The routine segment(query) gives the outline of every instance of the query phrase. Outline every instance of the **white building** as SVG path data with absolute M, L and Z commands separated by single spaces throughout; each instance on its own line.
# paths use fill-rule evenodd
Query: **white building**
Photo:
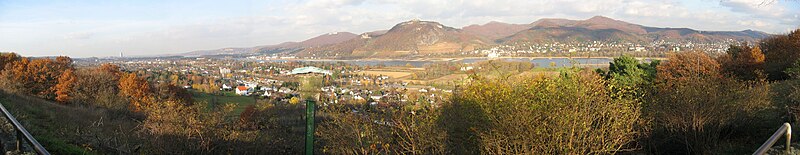
M 231 70 L 227 68 L 220 68 L 220 74 L 224 76 L 224 75 L 232 73 L 231 72 Z
M 238 86 L 235 91 L 237 92 L 234 92 L 238 95 L 245 96 L 249 95 L 248 88 L 244 86 Z

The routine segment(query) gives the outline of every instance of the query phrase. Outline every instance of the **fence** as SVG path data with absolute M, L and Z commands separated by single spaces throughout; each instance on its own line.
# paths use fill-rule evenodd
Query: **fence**
M 763 143 L 761 147 L 759 147 L 757 151 L 752 154 L 755 155 L 761 155 L 766 154 L 766 153 L 779 139 L 782 135 L 785 135 L 786 143 L 786 153 L 790 153 L 791 149 L 790 143 L 791 137 L 791 125 L 788 123 L 784 123 L 764 144 Z
M 38 154 L 45 155 L 50 155 L 50 153 L 31 135 L 16 119 L 1 103 L 0 105 L 0 110 L 2 110 L 4 117 L 11 123 L 13 127 L 16 132 L 16 148 L 18 151 L 22 149 L 23 141 L 25 141 L 31 145 Z

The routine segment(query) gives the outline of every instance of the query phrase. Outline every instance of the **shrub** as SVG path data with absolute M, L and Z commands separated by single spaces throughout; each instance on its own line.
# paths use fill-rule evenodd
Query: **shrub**
M 669 56 L 669 60 L 658 66 L 655 88 L 645 107 L 645 113 L 654 123 L 654 132 L 651 138 L 656 144 L 651 150 L 665 150 L 676 151 L 669 153 L 690 154 L 708 154 L 723 150 L 717 147 L 725 140 L 731 139 L 731 134 L 737 131 L 747 130 L 748 126 L 762 122 L 756 114 L 770 108 L 769 87 L 766 82 L 759 81 L 751 82 L 746 82 L 727 77 L 721 76 L 719 64 L 704 53 L 696 52 L 687 52 Z M 748 135 L 757 135 L 755 132 Z
M 473 147 L 460 145 L 476 145 L 479 152 L 491 154 L 584 154 L 615 153 L 634 140 L 637 134 L 633 127 L 639 122 L 639 104 L 633 100 L 624 98 L 616 98 L 606 82 L 596 74 L 586 71 L 579 72 L 567 71 L 559 78 L 511 79 L 501 79 L 491 80 L 476 78 L 463 91 L 456 94 L 452 105 L 444 110 L 444 116 L 458 116 L 445 118 L 447 130 L 456 132 L 448 132 L 450 147 L 459 149 Z M 504 81 L 518 81 L 511 84 Z M 473 132 L 458 130 L 472 130 Z

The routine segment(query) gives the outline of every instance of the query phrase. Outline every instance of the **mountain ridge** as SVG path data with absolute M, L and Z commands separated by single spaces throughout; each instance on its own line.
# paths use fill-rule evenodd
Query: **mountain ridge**
M 642 43 L 661 40 L 670 41 L 716 42 L 729 40 L 740 41 L 754 41 L 771 36 L 766 33 L 752 30 L 734 31 L 702 31 L 689 28 L 665 28 L 644 26 L 603 16 L 596 16 L 583 20 L 575 20 L 559 18 L 542 18 L 527 24 L 514 24 L 495 21 L 491 21 L 484 24 L 474 24 L 458 28 L 449 27 L 434 21 L 409 20 L 399 23 L 387 30 L 381 30 L 366 32 L 358 35 L 348 32 L 340 32 L 325 34 L 299 42 L 285 42 L 280 44 L 242 48 L 224 48 L 213 50 L 199 50 L 181 54 L 194 56 L 221 54 L 261 54 L 286 53 L 304 57 L 357 58 L 393 58 L 467 51 L 480 47 L 489 45 L 506 44 L 517 42 L 559 42 L 604 41 Z

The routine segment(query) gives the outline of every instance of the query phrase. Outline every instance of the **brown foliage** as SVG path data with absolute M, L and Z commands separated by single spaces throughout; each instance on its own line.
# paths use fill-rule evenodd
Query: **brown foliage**
M 655 88 L 646 109 L 646 113 L 654 121 L 655 129 L 664 131 L 656 134 L 662 134 L 669 138 L 654 141 L 675 141 L 684 146 L 676 148 L 685 149 L 682 153 L 699 154 L 707 154 L 722 150 L 716 150 L 721 141 L 729 137 L 732 129 L 740 129 L 735 126 L 760 122 L 755 119 L 756 113 L 769 108 L 769 84 L 760 81 L 750 82 L 743 82 L 727 77 L 719 75 L 719 65 L 703 53 L 691 52 L 693 53 L 681 53 L 670 56 L 668 61 L 657 67 L 658 71 Z
M 28 76 L 27 67 L 31 60 L 27 58 L 22 58 L 18 61 L 14 61 L 7 64 L 6 69 L 0 72 L 0 78 L 3 78 L 0 81 L 0 85 L 7 91 L 15 93 L 20 93 L 31 94 L 26 87 L 27 86 L 34 84 L 32 77 Z
M 633 128 L 639 123 L 638 102 L 629 99 L 613 97 L 618 95 L 608 87 L 605 81 L 596 74 L 585 71 L 583 72 L 565 72 L 564 76 L 559 78 L 507 79 L 488 80 L 477 78 L 462 91 L 455 95 L 454 104 L 444 107 L 442 120 L 448 131 L 448 147 L 457 154 L 479 151 L 483 154 L 611 154 L 616 153 L 632 142 L 638 133 Z M 505 81 L 518 81 L 513 83 Z
M 657 73 L 656 81 L 661 82 L 665 84 L 665 88 L 670 87 L 687 82 L 699 77 L 704 78 L 717 78 L 721 77 L 720 70 L 720 64 L 703 52 L 684 52 L 682 53 L 672 54 L 668 56 L 669 61 L 664 62 L 657 67 L 658 72 Z
M 144 79 L 132 73 L 126 73 L 121 76 L 119 84 L 120 94 L 121 95 L 128 98 L 130 102 L 130 106 L 129 108 L 133 111 L 139 111 L 143 110 L 143 108 L 147 107 L 150 102 L 152 93 L 149 83 Z
M 724 73 L 730 74 L 740 79 L 745 80 L 754 80 L 766 78 L 763 73 L 765 57 L 761 50 L 759 46 L 751 47 L 746 44 L 742 44 L 737 46 L 731 45 L 726 55 L 719 57 L 718 60 Z
M 6 65 L 9 64 L 10 64 L 15 61 L 19 61 L 21 58 L 20 56 L 15 53 L 0 53 L 0 71 L 3 71 Z
M 170 83 L 161 83 L 157 85 L 156 89 L 157 93 L 162 100 L 166 100 L 173 101 L 184 104 L 185 105 L 191 105 L 194 101 L 192 97 L 192 94 L 190 93 L 185 89 L 174 85 Z
M 75 76 L 72 69 L 65 71 L 59 78 L 58 83 L 55 87 L 56 91 L 56 101 L 64 104 L 70 101 L 72 97 L 70 95 L 73 88 L 71 88 L 75 85 L 76 81 Z
M 97 69 L 101 71 L 109 72 L 110 73 L 120 73 L 120 67 L 114 64 L 105 63 L 105 64 L 100 65 Z
M 767 72 L 769 80 L 784 80 L 790 78 L 784 71 L 796 62 L 800 57 L 800 29 L 793 31 L 786 35 L 778 35 L 762 40 L 760 46 L 765 56 L 765 71 Z
M 55 99 L 55 86 L 58 82 L 59 76 L 66 70 L 72 69 L 72 61 L 67 57 L 60 57 L 55 61 L 46 58 L 38 59 L 33 59 L 23 58 L 19 61 L 14 61 L 7 65 L 7 69 L 0 73 L 3 80 L 3 85 L 6 90 L 19 93 L 36 95 L 46 99 Z
M 444 131 L 437 124 L 437 119 L 440 113 L 436 111 L 416 111 L 402 110 L 388 110 L 380 112 L 376 112 L 362 111 L 355 113 L 337 104 L 336 107 L 326 107 L 322 112 L 329 118 L 319 124 L 317 135 L 320 137 L 320 141 L 324 142 L 322 146 L 322 152 L 326 154 L 444 154 L 445 148 L 444 144 L 445 138 Z
M 125 109 L 127 105 L 123 98 L 118 95 L 119 89 L 119 78 L 116 74 L 97 69 L 80 69 L 75 71 L 76 81 L 70 93 L 71 99 L 70 103 L 75 103 L 87 105 L 93 105 L 113 109 Z

